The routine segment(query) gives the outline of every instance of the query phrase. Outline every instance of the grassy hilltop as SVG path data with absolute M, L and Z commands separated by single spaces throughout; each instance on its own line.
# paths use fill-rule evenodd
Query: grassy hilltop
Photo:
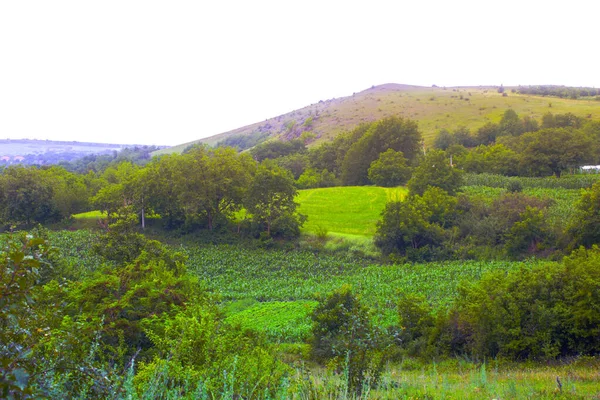
M 234 130 L 155 152 L 155 155 L 182 151 L 190 145 L 197 143 L 205 143 L 212 145 L 237 136 L 248 136 L 260 141 L 271 138 L 290 139 L 298 136 L 305 131 L 310 131 L 317 135 L 313 145 L 330 140 L 339 133 L 350 130 L 360 123 L 375 121 L 391 115 L 398 115 L 418 121 L 420 130 L 426 142 L 431 143 L 438 130 L 444 128 L 451 130 L 463 126 L 475 130 L 489 122 L 499 122 L 505 110 L 512 107 L 521 117 L 529 116 L 539 121 L 544 113 L 551 112 L 555 114 L 571 112 L 576 115 L 596 120 L 600 119 L 600 102 L 592 98 L 575 100 L 566 98 L 548 97 L 512 93 L 510 87 L 504 87 L 506 96 L 498 92 L 497 87 L 426 87 L 395 84 L 383 84 L 342 98 L 323 100 L 298 110 Z

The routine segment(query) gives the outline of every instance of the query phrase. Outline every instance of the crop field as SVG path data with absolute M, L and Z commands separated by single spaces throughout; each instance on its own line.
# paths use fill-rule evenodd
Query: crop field
M 559 228 L 564 228 L 575 215 L 576 211 L 575 205 L 581 195 L 581 189 L 567 189 L 560 187 L 553 188 L 541 187 L 523 188 L 523 193 L 543 199 L 552 199 L 552 202 L 548 208 L 547 213 L 548 223 Z M 478 186 L 466 186 L 462 188 L 463 192 L 469 195 L 477 196 L 491 203 L 495 199 L 502 195 L 507 190 L 500 187 Z
M 388 201 L 403 199 L 408 192 L 405 187 L 390 188 L 367 186 L 360 187 L 339 187 L 315 189 L 300 190 L 296 201 L 300 204 L 299 212 L 309 217 L 303 228 L 304 232 L 316 233 L 320 229 L 326 229 L 329 233 L 365 236 L 372 236 L 375 232 L 375 225 Z
M 394 324 L 396 316 L 396 300 L 400 293 L 421 293 L 436 307 L 444 307 L 454 300 L 457 286 L 463 281 L 473 281 L 489 270 L 510 270 L 530 263 L 500 261 L 494 262 L 458 261 L 408 265 L 388 265 L 368 264 L 350 255 L 332 255 L 315 253 L 308 251 L 294 251 L 251 249 L 227 245 L 202 247 L 181 247 L 188 256 L 188 268 L 200 278 L 208 288 L 220 296 L 223 302 L 232 306 L 227 310 L 230 317 L 244 325 L 266 333 L 272 338 L 282 341 L 293 341 L 305 336 L 308 331 L 308 315 L 315 305 L 318 298 L 345 284 L 350 284 L 376 312 L 375 318 L 384 326 Z M 300 321 L 298 315 L 304 316 Z

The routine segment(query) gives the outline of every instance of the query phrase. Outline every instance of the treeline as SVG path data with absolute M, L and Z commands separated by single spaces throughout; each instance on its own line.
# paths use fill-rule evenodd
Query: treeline
M 128 213 L 137 215 L 143 228 L 148 215 L 160 215 L 165 229 L 179 229 L 186 232 L 198 229 L 206 229 L 210 231 L 227 229 L 257 235 L 262 232 L 269 237 L 297 237 L 304 217 L 296 213 L 296 189 L 291 173 L 268 160 L 258 163 L 247 154 L 239 154 L 232 148 L 209 149 L 205 147 L 195 147 L 181 155 L 169 155 L 154 159 L 144 167 L 128 162 L 113 163 L 100 174 L 90 171 L 85 175 L 76 174 L 59 167 L 43 168 L 10 167 L 0 177 L 0 215 L 3 226 L 52 222 L 67 218 L 76 213 L 93 209 L 105 212 L 109 221 Z M 244 208 L 246 215 L 237 215 Z
M 515 90 L 521 94 L 527 94 L 543 96 L 551 96 L 563 98 L 577 99 L 581 97 L 587 97 L 600 96 L 600 89 L 587 87 L 572 87 L 548 85 L 540 85 L 536 86 L 520 86 Z M 600 97 L 596 98 L 600 100 Z
M 548 113 L 543 116 L 541 123 L 528 117 L 520 118 L 514 110 L 508 109 L 498 124 L 489 123 L 480 128 L 474 133 L 465 128 L 460 128 L 452 132 L 441 129 L 434 142 L 434 146 L 445 151 L 452 156 L 454 165 L 468 172 L 477 173 L 491 173 L 512 176 L 543 176 L 554 175 L 558 178 L 565 171 L 573 172 L 584 164 L 600 164 L 600 122 L 586 120 L 569 113 L 556 115 Z
M 151 158 L 151 153 L 160 149 L 162 147 L 154 146 L 135 146 L 130 148 L 126 148 L 119 150 L 107 150 L 97 153 L 92 154 L 74 151 L 59 151 L 61 152 L 50 151 L 39 154 L 22 154 L 23 159 L 17 164 L 28 165 L 59 165 L 72 172 L 86 173 L 90 170 L 97 172 L 101 172 L 105 169 L 112 163 L 124 161 L 130 161 L 139 164 L 147 163 Z M 0 167 L 10 165 L 0 163 Z
M 389 117 L 379 121 L 361 124 L 352 131 L 338 135 L 331 141 L 310 149 L 306 147 L 306 138 L 295 139 L 287 142 L 275 140 L 261 143 L 249 151 L 256 160 L 270 159 L 278 165 L 291 171 L 296 181 L 298 188 L 302 189 L 343 185 L 363 185 L 374 184 L 386 186 L 393 186 L 406 183 L 410 175 L 406 168 L 417 164 L 422 145 L 422 140 L 416 122 L 398 117 Z M 370 173 L 371 166 L 378 161 L 377 170 Z M 382 156 L 386 151 L 394 151 L 388 155 Z M 401 165 L 400 170 L 395 169 L 395 165 Z
M 465 183 L 462 171 L 449 165 L 447 156 L 442 150 L 434 150 L 429 152 L 413 171 L 412 177 L 408 182 L 409 196 L 401 201 L 392 201 L 387 204 L 378 223 L 374 242 L 383 254 L 398 262 L 455 259 L 521 259 L 534 256 L 558 258 L 581 246 L 589 247 L 600 242 L 600 235 L 595 227 L 600 223 L 600 181 L 596 179 L 585 182 L 593 185 L 583 191 L 579 199 L 569 206 L 575 211 L 569 217 L 562 215 L 549 218 L 550 210 L 555 200 L 548 197 L 537 197 L 522 193 L 523 185 L 519 179 L 496 179 L 503 177 L 495 175 L 481 175 L 487 181 L 494 181 L 505 190 L 496 197 L 462 193 L 460 188 Z M 478 181 L 476 176 L 469 176 L 471 183 Z M 541 182 L 543 186 L 550 182 Z

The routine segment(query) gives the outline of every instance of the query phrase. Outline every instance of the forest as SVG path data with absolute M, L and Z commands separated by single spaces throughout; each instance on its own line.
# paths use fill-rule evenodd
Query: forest
M 600 307 L 600 175 L 582 171 L 583 166 L 600 164 L 600 122 L 570 113 L 546 113 L 539 121 L 507 108 L 498 123 L 488 122 L 478 129 L 440 129 L 430 146 L 423 139 L 416 120 L 394 116 L 362 124 L 319 145 L 311 145 L 315 135 L 305 131 L 292 140 L 265 140 L 244 151 L 224 145 L 193 145 L 181 153 L 149 158 L 148 152 L 129 152 L 113 159 L 91 158 L 53 166 L 9 166 L 0 173 L 0 398 L 204 398 L 208 399 L 431 398 L 594 398 L 599 395 Z M 352 199 L 356 187 L 381 188 L 389 196 L 371 212 L 376 216 L 368 231 L 349 236 L 333 222 L 352 226 L 336 213 L 354 200 L 363 200 L 366 208 L 374 208 L 372 198 Z M 335 202 L 309 201 L 320 189 L 339 192 Z M 322 221 L 308 229 L 312 218 Z

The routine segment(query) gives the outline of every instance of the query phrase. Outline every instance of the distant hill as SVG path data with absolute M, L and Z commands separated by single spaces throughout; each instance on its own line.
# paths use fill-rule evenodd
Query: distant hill
M 144 147 L 141 145 L 130 145 L 82 142 L 74 141 L 61 141 L 18 139 L 2 139 L 0 142 L 0 165 L 7 165 L 19 163 L 34 164 L 53 164 L 62 161 L 68 161 L 94 154 L 107 154 L 127 148 Z
M 571 112 L 579 116 L 596 120 L 600 120 L 600 102 L 597 97 L 591 97 L 575 99 L 516 93 L 521 87 L 503 87 L 503 93 L 498 92 L 499 86 L 461 87 L 425 87 L 389 83 L 373 87 L 346 97 L 323 100 L 295 111 L 253 124 L 206 138 L 157 151 L 153 155 L 183 151 L 187 147 L 197 143 L 237 145 L 241 148 L 249 148 L 262 141 L 274 138 L 288 140 L 299 136 L 306 131 L 311 131 L 317 136 L 312 145 L 331 139 L 342 132 L 351 130 L 360 123 L 378 120 L 391 115 L 397 115 L 417 120 L 426 143 L 431 143 L 439 129 L 445 128 L 451 130 L 464 126 L 472 130 L 477 129 L 488 122 L 498 122 L 506 109 L 512 108 L 522 117 L 527 115 L 538 120 L 547 112 L 558 113 Z

